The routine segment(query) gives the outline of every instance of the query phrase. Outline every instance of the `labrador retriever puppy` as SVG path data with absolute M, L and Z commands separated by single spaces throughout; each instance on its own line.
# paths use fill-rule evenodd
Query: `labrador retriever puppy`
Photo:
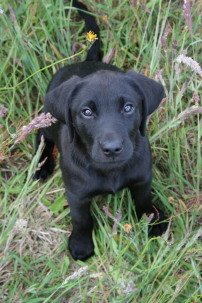
M 154 214 L 150 231 L 150 235 L 161 235 L 166 229 L 165 215 L 152 204 L 151 189 L 152 171 L 150 146 L 145 132 L 147 118 L 158 106 L 164 96 L 164 89 L 162 85 L 143 75 L 132 71 L 125 72 L 112 65 L 101 63 L 100 40 L 96 40 L 88 52 L 86 61 L 63 67 L 55 74 L 48 87 L 43 112 L 49 112 L 59 121 L 49 127 L 39 130 L 37 136 L 37 148 L 41 140 L 41 136 L 45 137 L 45 146 L 40 161 L 46 160 L 40 170 L 35 173 L 35 179 L 46 179 L 53 171 L 54 166 L 53 149 L 56 144 L 60 154 L 60 163 L 72 220 L 73 229 L 69 241 L 69 250 L 74 259 L 85 260 L 94 254 L 94 247 L 92 239 L 93 222 L 90 212 L 91 201 L 94 196 L 109 193 L 113 194 L 125 187 L 129 188 L 136 207 L 137 218 L 141 218 L 143 214 Z M 87 7 L 77 1 L 73 1 L 73 5 L 78 9 L 85 21 L 87 30 L 93 30 L 99 38 L 99 29 L 93 16 L 88 14 Z

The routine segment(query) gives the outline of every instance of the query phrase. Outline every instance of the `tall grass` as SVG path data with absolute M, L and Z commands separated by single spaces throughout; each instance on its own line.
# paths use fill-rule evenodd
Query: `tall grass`
M 73 261 L 67 249 L 67 240 L 71 230 L 70 218 L 60 171 L 58 165 L 53 175 L 45 183 L 35 182 L 32 179 L 43 145 L 34 157 L 34 132 L 18 143 L 14 144 L 19 129 L 30 122 L 41 110 L 46 89 L 51 77 L 60 66 L 85 59 L 85 52 L 74 59 L 54 65 L 55 62 L 71 55 L 73 42 L 80 42 L 77 52 L 81 51 L 86 45 L 84 24 L 74 9 L 71 9 L 71 1 L 66 2 L 58 0 L 19 1 L 12 0 L 1 2 L 0 21 L 0 104 L 9 111 L 0 117 L 0 164 L 1 168 L 0 185 L 0 302 L 28 303 L 49 302 L 88 302 L 187 303 L 200 302 L 202 294 L 201 265 L 202 249 L 200 239 L 202 235 L 200 194 L 201 172 L 200 140 L 201 136 L 200 108 L 201 75 L 185 63 L 180 63 L 175 59 L 182 54 L 199 63 L 201 58 L 200 1 L 122 1 L 84 1 L 97 19 L 101 29 L 102 48 L 105 55 L 115 48 L 116 52 L 111 63 L 125 70 L 134 69 L 163 83 L 166 89 L 166 98 L 157 111 L 149 118 L 147 128 L 153 155 L 153 181 L 154 203 L 161 206 L 171 219 L 167 232 L 161 237 L 149 239 L 147 233 L 148 220 L 144 217 L 139 223 L 135 217 L 135 209 L 129 193 L 126 189 L 114 196 L 96 198 L 93 203 L 92 210 L 95 222 L 94 238 L 95 256 L 85 262 Z M 103 210 L 103 204 L 116 219 L 117 211 L 121 210 L 121 220 L 116 221 L 117 226 L 115 234 L 111 235 L 115 222 Z M 125 224 L 130 224 L 132 228 L 128 233 Z M 190 2 L 190 10 L 182 6 Z M 25 78 L 29 78 L 19 85 Z

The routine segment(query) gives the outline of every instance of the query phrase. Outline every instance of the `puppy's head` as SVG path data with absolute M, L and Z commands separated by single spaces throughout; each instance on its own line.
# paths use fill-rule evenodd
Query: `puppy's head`
M 74 135 L 78 138 L 97 168 L 115 168 L 126 163 L 132 157 L 135 147 L 136 137 L 139 132 L 143 136 L 145 136 L 146 119 L 158 106 L 164 95 L 164 90 L 162 85 L 140 74 L 130 71 L 125 73 L 121 73 L 112 71 L 99 71 L 84 78 L 75 76 L 65 82 L 47 94 L 45 100 L 45 111 L 50 113 L 60 121 L 68 125 L 69 141 L 73 142 Z

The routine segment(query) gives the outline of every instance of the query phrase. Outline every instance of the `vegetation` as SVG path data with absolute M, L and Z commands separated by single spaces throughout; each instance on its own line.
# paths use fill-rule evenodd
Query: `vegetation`
M 154 203 L 161 206 L 170 218 L 169 228 L 164 236 L 149 239 L 147 234 L 148 220 L 145 216 L 139 223 L 135 217 L 135 209 L 127 188 L 115 196 L 95 198 L 92 209 L 96 227 L 94 232 L 95 256 L 86 262 L 74 261 L 67 250 L 68 237 L 71 231 L 71 222 L 60 170 L 58 164 L 53 175 L 44 184 L 32 179 L 40 154 L 40 149 L 34 157 L 34 131 L 24 139 L 16 140 L 21 132 L 21 127 L 28 124 L 34 117 L 39 115 L 48 83 L 57 69 L 65 64 L 84 60 L 86 51 L 75 58 L 54 64 L 74 53 L 82 51 L 87 45 L 84 24 L 75 10 L 71 8 L 71 1 L 53 0 L 11 0 L 0 2 L 0 57 L 0 167 L 0 303 L 78 302 L 104 302 L 117 303 L 122 302 L 153 303 L 193 303 L 200 302 L 202 294 L 201 263 L 202 257 L 201 230 L 200 177 L 201 160 L 200 153 L 200 138 L 202 130 L 200 123 L 200 90 L 202 71 L 198 63 L 201 58 L 200 1 L 165 1 L 157 0 L 141 1 L 116 0 L 102 1 L 84 0 L 89 9 L 96 17 L 101 30 L 102 49 L 107 61 L 116 48 L 111 63 L 125 70 L 132 69 L 156 79 L 165 85 L 166 97 L 157 111 L 149 119 L 147 128 L 153 155 L 153 181 Z

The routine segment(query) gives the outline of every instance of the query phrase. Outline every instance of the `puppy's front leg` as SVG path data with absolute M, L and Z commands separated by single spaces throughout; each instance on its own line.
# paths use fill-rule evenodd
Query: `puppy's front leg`
M 36 140 L 36 153 L 41 142 L 42 137 L 44 137 L 44 140 L 45 146 L 42 153 L 40 158 L 39 163 L 43 163 L 40 169 L 35 172 L 34 177 L 33 175 L 34 180 L 39 180 L 37 179 L 44 180 L 51 175 L 54 169 L 55 164 L 54 161 L 53 152 L 55 144 L 50 138 L 48 139 L 45 134 L 44 129 L 39 129 L 37 133 Z
M 157 207 L 152 204 L 151 189 L 151 182 L 150 180 L 147 182 L 140 182 L 131 186 L 130 187 L 131 194 L 136 206 L 136 213 L 139 220 L 145 212 L 148 216 L 149 214 L 153 214 L 153 217 L 151 223 L 150 221 L 149 235 L 152 236 L 158 236 L 162 234 L 162 233 L 166 231 L 168 223 L 165 221 L 167 218 Z
M 90 200 L 80 201 L 73 199 L 69 200 L 68 198 L 68 200 L 70 207 L 70 212 L 72 219 L 73 230 L 71 235 L 69 239 L 69 249 L 72 256 L 75 260 L 79 259 L 80 260 L 85 260 L 90 257 L 94 254 L 94 245 L 92 239 L 93 221 L 90 212 L 90 208 L 91 202 Z

